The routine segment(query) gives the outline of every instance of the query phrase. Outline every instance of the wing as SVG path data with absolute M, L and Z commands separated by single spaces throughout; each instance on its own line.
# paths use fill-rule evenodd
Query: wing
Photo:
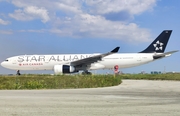
M 104 57 L 112 54 L 117 53 L 120 47 L 117 47 L 111 51 L 110 52 L 98 55 L 97 55 L 83 59 L 71 62 L 70 65 L 75 66 L 89 65 L 95 62 L 99 61 Z

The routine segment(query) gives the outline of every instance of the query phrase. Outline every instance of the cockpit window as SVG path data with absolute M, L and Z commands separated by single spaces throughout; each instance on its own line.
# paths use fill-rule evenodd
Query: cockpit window
M 4 60 L 7 61 L 8 61 L 8 59 Z

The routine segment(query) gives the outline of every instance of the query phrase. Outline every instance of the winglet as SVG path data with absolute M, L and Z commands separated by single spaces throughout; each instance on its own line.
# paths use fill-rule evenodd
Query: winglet
M 107 56 L 111 54 L 116 53 L 118 52 L 120 47 L 116 47 L 116 48 L 111 51 L 112 52 L 105 53 L 99 56 L 103 57 Z
M 112 53 L 117 53 L 118 52 L 120 47 L 117 47 L 110 52 Z

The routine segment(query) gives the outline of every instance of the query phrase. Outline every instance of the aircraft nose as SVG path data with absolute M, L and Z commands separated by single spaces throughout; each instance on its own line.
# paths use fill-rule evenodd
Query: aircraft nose
M 3 61 L 2 63 L 1 61 L 1 66 L 6 68 L 9 67 L 8 62 Z
M 1 66 L 5 68 L 9 68 L 10 66 L 8 62 L 4 61 L 2 63 L 1 61 Z
M 5 62 L 3 62 L 5 61 L 1 62 L 1 66 L 5 67 L 3 66 L 5 66 Z

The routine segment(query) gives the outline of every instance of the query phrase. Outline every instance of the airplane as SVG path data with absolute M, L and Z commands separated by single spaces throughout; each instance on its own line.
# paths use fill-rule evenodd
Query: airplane
M 164 30 L 146 49 L 138 53 L 117 53 L 120 47 L 115 48 L 111 51 L 106 53 L 100 54 L 101 53 L 97 54 L 96 53 L 92 54 L 62 54 L 42 55 L 24 55 L 16 56 L 8 58 L 0 64 L 4 67 L 13 70 L 17 70 L 17 74 L 20 75 L 20 70 L 54 70 L 55 75 L 56 74 L 60 74 L 75 73 L 81 71 L 85 74 L 92 74 L 87 70 L 107 69 L 111 69 L 115 67 L 122 68 L 127 68 L 137 66 L 144 64 L 169 56 L 174 53 L 179 51 L 178 50 L 167 52 L 164 53 L 165 49 L 170 37 L 172 30 Z

